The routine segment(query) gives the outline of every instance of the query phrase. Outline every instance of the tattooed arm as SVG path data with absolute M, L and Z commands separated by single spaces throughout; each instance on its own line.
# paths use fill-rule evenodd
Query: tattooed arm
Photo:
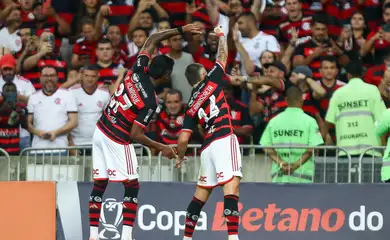
M 146 41 L 140 52 L 145 52 L 151 55 L 153 54 L 156 47 L 158 43 L 169 38 L 180 34 L 187 33 L 198 33 L 200 32 L 198 26 L 194 24 L 188 24 L 186 25 L 178 28 L 166 30 L 164 31 L 152 34 Z M 180 28 L 182 29 L 182 32 L 180 32 Z
M 219 37 L 219 41 L 218 50 L 217 54 L 216 61 L 220 63 L 225 67 L 227 62 L 228 54 L 227 38 L 223 35 L 223 31 L 220 27 L 216 27 L 214 30 L 214 31 Z

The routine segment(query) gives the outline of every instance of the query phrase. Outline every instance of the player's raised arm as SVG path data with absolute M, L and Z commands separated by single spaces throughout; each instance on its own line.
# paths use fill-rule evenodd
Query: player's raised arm
M 228 50 L 227 39 L 221 27 L 216 27 L 214 30 L 215 34 L 219 37 L 219 42 L 217 54 L 216 61 L 223 65 L 222 66 L 224 69 L 225 67 L 227 62 L 228 54 Z
M 140 53 L 144 52 L 149 54 L 151 56 L 154 52 L 155 48 L 158 44 L 160 42 L 174 36 L 186 33 L 189 33 L 200 34 L 200 30 L 198 26 L 195 24 L 187 24 L 185 26 L 167 30 L 160 32 L 152 34 L 146 41 L 140 52 Z

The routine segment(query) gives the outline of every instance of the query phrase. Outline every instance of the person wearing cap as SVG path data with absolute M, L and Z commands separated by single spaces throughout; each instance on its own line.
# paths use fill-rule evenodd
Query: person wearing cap
M 300 88 L 296 86 L 290 86 L 286 92 L 286 99 L 288 107 L 280 114 L 270 120 L 261 138 L 260 143 L 262 146 L 266 147 L 265 152 L 272 160 L 272 178 L 273 182 L 286 183 L 313 183 L 314 166 L 312 157 L 314 153 L 312 148 L 324 143 L 316 120 L 308 115 L 302 110 L 303 104 L 303 100 L 302 95 L 304 94 Z M 298 149 L 293 147 L 297 145 L 307 147 L 307 149 L 303 148 Z
M 349 152 L 352 157 L 357 157 L 363 154 L 374 156 L 380 156 L 380 153 L 372 151 L 366 151 L 369 147 L 381 146 L 380 138 L 375 133 L 375 122 L 379 120 L 386 108 L 379 91 L 376 86 L 364 82 L 361 78 L 363 73 L 361 61 L 354 60 L 350 62 L 345 68 L 348 80 L 348 84 L 341 88 L 335 91 L 330 101 L 328 111 L 326 115 L 326 123 L 335 125 L 336 133 L 336 145 L 345 149 Z M 345 152 L 340 151 L 339 156 L 346 156 Z

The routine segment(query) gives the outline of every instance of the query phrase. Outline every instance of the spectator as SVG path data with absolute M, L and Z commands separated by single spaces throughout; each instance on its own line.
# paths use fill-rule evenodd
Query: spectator
M 386 108 L 390 108 L 390 71 L 388 68 L 384 73 L 383 78 L 381 82 L 378 87 L 380 93 L 383 100 L 385 104 Z
M 28 80 L 16 74 L 16 62 L 14 58 L 11 54 L 8 54 L 3 56 L 0 60 L 1 77 L 0 78 L 0 88 L 1 90 L 6 83 L 11 83 L 15 84 L 17 90 L 17 94 L 18 102 L 23 103 L 21 104 L 27 105 L 28 99 L 30 95 L 36 91 L 31 82 Z M 20 131 L 20 147 L 19 145 L 20 150 L 30 147 L 31 143 L 31 137 L 29 133 L 26 129 L 21 128 Z M 26 125 L 23 126 L 26 127 Z
M 285 2 L 284 0 L 275 0 L 271 1 L 275 4 L 271 4 L 270 2 L 266 1 L 266 5 L 264 10 L 265 11 L 261 12 L 262 5 L 260 0 L 254 0 L 252 5 L 251 10 L 255 15 L 260 25 L 260 29 L 265 33 L 270 35 L 277 36 L 279 35 L 279 25 L 285 20 L 286 16 L 286 9 L 284 8 Z
M 71 90 L 76 102 L 78 109 L 78 126 L 72 130 L 70 134 L 69 143 L 71 146 L 88 145 L 92 145 L 92 139 L 95 128 L 95 124 L 101 116 L 105 107 L 108 103 L 110 99 L 110 95 L 107 89 L 99 88 L 97 84 L 98 76 L 99 69 L 94 65 L 88 65 L 83 68 L 82 75 L 81 84 L 74 86 Z
M 10 0 L 6 2 L 4 1 L 3 0 L 2 4 L 4 8 L 0 11 L 0 21 L 5 21 L 7 17 L 12 11 L 20 8 L 20 5 L 17 3 Z
M 261 67 L 260 62 L 260 57 L 263 52 L 267 50 L 279 54 L 280 52 L 280 47 L 278 42 L 274 36 L 268 35 L 258 30 L 255 16 L 251 13 L 243 13 L 238 19 L 238 27 L 242 37 L 238 39 L 242 44 L 249 55 L 250 59 L 254 62 L 255 65 Z M 240 62 L 241 58 L 240 54 L 237 54 L 236 61 Z M 247 74 L 244 68 L 242 66 L 241 73 Z
M 26 111 L 26 105 L 19 102 L 17 96 L 17 90 L 15 84 L 11 82 L 7 82 L 2 87 L 2 96 L 3 100 L 0 106 L 0 148 L 4 149 L 8 153 L 11 155 L 18 155 L 20 151 L 20 132 L 21 126 L 26 127 L 26 121 L 25 117 Z
M 75 40 L 80 38 L 80 34 L 82 30 L 83 25 L 80 25 L 80 23 L 83 19 L 88 18 L 95 22 L 96 18 L 97 15 L 100 8 L 100 1 L 98 0 L 82 0 L 79 6 L 78 12 L 77 12 L 73 18 L 71 25 L 71 27 L 70 36 L 74 43 Z
M 108 27 L 109 26 L 117 26 L 120 30 L 121 35 L 126 35 L 128 31 L 128 28 L 130 20 L 134 17 L 134 4 L 133 6 L 134 1 L 126 0 L 118 0 L 114 1 L 110 0 L 103 0 L 103 1 L 109 8 L 109 13 L 110 13 L 106 18 Z
M 35 3 L 35 0 L 20 0 L 19 3 L 20 3 L 22 22 L 20 28 L 28 28 L 30 29 L 34 27 L 35 22 L 35 18 L 32 12 L 33 8 L 33 4 Z
M 331 98 L 328 111 L 326 117 L 327 122 L 336 126 L 337 146 L 347 149 L 352 156 L 360 156 L 360 154 L 364 153 L 365 149 L 371 146 L 380 146 L 380 139 L 375 134 L 375 121 L 378 121 L 386 108 L 382 100 L 378 89 L 374 86 L 363 82 L 362 78 L 362 65 L 360 61 L 352 61 L 346 66 L 347 76 L 349 81 L 348 84 L 336 91 Z M 340 151 L 340 155 L 346 154 L 341 152 Z
M 110 25 L 107 29 L 106 37 L 111 41 L 113 47 L 114 53 L 113 58 L 113 62 L 121 65 L 124 66 L 131 68 L 133 64 L 129 65 L 129 60 L 128 56 L 129 54 L 128 47 L 121 32 L 119 27 L 114 25 Z
M 42 87 L 40 79 L 40 68 L 50 66 L 55 68 L 58 75 L 58 82 L 63 84 L 66 80 L 67 67 L 66 63 L 55 50 L 53 41 L 55 36 L 50 32 L 44 32 L 40 35 L 38 51 L 37 53 L 22 60 L 22 72 L 25 77 L 31 81 L 36 89 L 41 89 Z
M 136 58 L 140 50 L 144 44 L 149 35 L 148 31 L 142 28 L 137 28 L 133 31 L 131 41 L 130 40 L 128 46 L 129 52 L 129 56 L 132 57 Z
M 356 60 L 360 58 L 360 53 L 362 48 L 365 43 L 369 33 L 366 21 L 363 14 L 359 12 L 355 12 L 352 16 L 349 24 L 344 25 L 344 26 L 338 39 L 338 45 L 341 46 L 351 60 Z M 362 60 L 365 66 L 373 62 L 372 54 L 368 53 Z
M 22 48 L 19 52 L 14 55 L 17 59 L 17 64 L 16 71 L 29 80 L 31 76 L 28 76 L 28 71 L 27 73 L 22 71 L 23 63 L 24 60 L 29 56 L 31 56 L 37 53 L 38 45 L 39 40 L 37 36 L 33 35 L 32 34 L 31 29 L 25 28 L 24 28 L 19 31 L 22 42 Z
M 232 119 L 232 124 L 234 132 L 238 139 L 239 144 L 250 144 L 251 140 L 250 137 L 253 131 L 253 127 L 251 119 L 249 115 L 249 111 L 248 106 L 239 101 L 234 99 L 233 93 L 233 89 L 230 85 L 224 88 L 225 97 L 230 108 L 230 112 Z
M 226 15 L 220 13 L 218 8 L 221 6 L 221 2 L 220 2 L 216 0 L 206 0 L 205 3 L 206 3 L 206 7 L 208 14 L 210 17 L 211 24 L 215 27 L 217 26 L 221 26 L 225 34 L 228 35 L 230 27 L 235 25 L 235 24 L 239 17 L 243 12 L 244 10 L 241 1 L 237 0 L 228 0 L 228 6 L 227 10 Z M 256 18 L 253 14 L 254 20 L 256 23 Z
M 67 134 L 77 127 L 78 121 L 78 112 L 75 100 L 71 92 L 57 87 L 58 80 L 56 68 L 52 67 L 43 67 L 40 76 L 42 86 L 42 90 L 38 91 L 30 96 L 28 103 L 28 129 L 33 136 L 32 147 L 36 148 L 57 147 L 68 147 L 68 141 Z
M 321 80 L 321 75 L 319 71 L 320 61 L 320 57 L 328 55 L 335 56 L 338 58 L 338 63 L 343 66 L 350 60 L 348 58 L 333 40 L 328 37 L 328 29 L 326 24 L 326 20 L 325 16 L 321 15 L 317 15 L 313 20 L 312 31 L 312 36 L 311 40 L 297 46 L 295 50 L 293 62 L 293 66 L 305 65 L 309 66 L 313 73 L 313 79 L 317 80 Z
M 182 128 L 185 112 L 185 104 L 184 106 L 182 95 L 180 91 L 172 89 L 167 92 L 165 103 L 165 107 L 161 111 L 158 116 L 157 121 L 157 127 L 159 139 L 162 143 L 167 144 L 177 144 L 178 137 L 180 132 Z
M 96 64 L 99 69 L 99 76 L 98 83 L 99 85 L 103 84 L 107 87 L 111 85 L 117 78 L 118 74 L 118 68 L 122 67 L 121 65 L 113 62 L 114 50 L 112 42 L 108 39 L 102 39 L 98 41 L 96 50 L 97 62 Z
M 383 16 L 382 14 L 384 24 L 376 30 L 371 31 L 371 32 L 367 37 L 367 39 L 360 51 L 361 56 L 366 57 L 372 50 L 374 53 L 374 60 L 373 64 L 381 64 L 386 56 L 389 54 L 387 50 L 390 46 L 390 33 L 389 35 L 390 29 L 390 3 L 386 3 L 383 7 Z
M 6 27 L 3 27 L 0 31 L 0 37 L 1 41 L 0 43 L 0 47 L 4 47 L 9 49 L 11 52 L 15 53 L 19 52 L 22 48 L 22 43 L 18 30 L 22 23 L 21 14 L 20 10 L 16 9 L 15 9 L 7 16 L 6 21 Z
M 43 6 L 43 0 L 35 0 L 33 7 L 33 14 L 36 20 L 35 25 L 33 29 L 37 34 L 39 38 L 44 32 L 49 31 L 55 36 L 55 45 L 52 47 L 59 50 L 62 42 L 62 37 L 67 35 L 70 31 L 70 27 L 68 23 L 62 18 L 58 15 L 52 6 L 48 6 L 44 11 Z
M 290 42 L 292 28 L 295 28 L 298 34 L 298 38 L 296 41 L 297 45 L 304 43 L 311 39 L 312 32 L 311 30 L 312 20 L 312 16 L 304 14 L 302 10 L 302 3 L 298 0 L 287 0 L 286 2 L 287 16 L 285 20 L 279 25 L 279 42 L 281 45 L 283 50 L 285 50 Z
M 156 0 L 151 0 L 147 1 L 139 1 L 138 6 L 134 15 L 129 24 L 128 33 L 129 38 L 131 38 L 131 35 L 134 30 L 138 27 L 140 27 L 148 30 L 150 35 L 156 32 L 157 30 L 156 26 L 154 24 L 153 17 L 151 13 L 151 9 L 155 10 L 157 13 L 159 19 L 164 18 L 169 18 L 169 16 L 167 12 L 158 4 Z
M 390 51 L 384 58 L 382 64 L 373 66 L 369 68 L 365 74 L 364 79 L 365 82 L 371 84 L 378 86 L 379 86 L 382 80 L 382 78 L 386 69 L 390 67 Z
M 272 160 L 272 174 L 273 182 L 286 182 L 313 183 L 314 165 L 312 157 L 314 155 L 313 150 L 309 148 L 324 144 L 316 121 L 302 110 L 303 102 L 302 97 L 303 93 L 298 87 L 292 86 L 286 92 L 286 96 L 288 107 L 286 110 L 271 120 L 267 126 L 261 138 L 260 145 L 267 147 L 298 145 L 310 147 L 307 149 L 285 149 L 269 148 L 265 150 Z M 290 121 L 293 119 L 299 119 L 299 121 Z
M 190 40 L 189 41 L 190 52 L 191 52 L 195 62 L 199 63 L 203 65 L 207 71 L 209 71 L 214 67 L 218 48 L 219 40 L 217 36 L 216 36 L 214 32 L 211 32 L 207 33 L 206 41 L 204 45 L 201 45 L 200 38 L 196 38 L 196 36 L 191 36 Z
M 178 35 L 170 38 L 169 41 L 170 47 L 171 45 L 170 52 L 166 55 L 175 61 L 173 71 L 171 75 L 171 82 L 172 88 L 176 89 L 182 92 L 183 96 L 183 101 L 187 103 L 191 96 L 192 88 L 186 80 L 185 75 L 185 70 L 187 66 L 194 62 L 193 58 L 192 58 L 191 54 L 182 51 L 182 43 L 183 41 L 182 36 Z M 165 84 L 169 84 L 166 82 L 165 83 L 161 83 L 158 85 Z
M 160 19 L 157 25 L 157 32 L 159 32 L 173 28 L 172 27 L 170 22 L 168 18 L 163 18 L 161 19 Z M 164 40 L 159 43 L 159 47 L 158 50 L 160 54 L 166 54 L 169 52 L 170 48 L 168 41 L 169 40 Z
M 96 42 L 95 29 L 94 22 L 90 19 L 84 19 L 84 20 L 81 27 L 81 34 L 82 38 L 78 39 L 75 44 L 73 48 L 73 51 L 71 63 L 74 68 L 78 68 L 84 65 L 92 63 L 91 62 L 91 61 L 95 56 Z

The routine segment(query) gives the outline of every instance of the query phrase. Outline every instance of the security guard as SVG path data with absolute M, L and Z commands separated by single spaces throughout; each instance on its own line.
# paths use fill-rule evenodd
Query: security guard
M 387 109 L 384 113 L 381 118 L 377 123 L 376 128 L 376 132 L 377 136 L 381 137 L 386 135 L 390 133 L 390 109 Z M 381 171 L 381 180 L 385 182 L 390 182 L 390 136 L 387 141 L 387 146 L 385 152 L 383 156 L 383 163 Z
M 273 182 L 288 182 L 311 183 L 313 180 L 313 159 L 312 161 L 313 149 L 309 148 L 323 144 L 323 140 L 317 123 L 315 119 L 304 113 L 302 109 L 303 105 L 303 93 L 297 86 L 290 86 L 286 92 L 286 99 L 288 108 L 270 121 L 265 130 L 260 141 L 260 145 L 267 147 L 274 147 L 265 150 L 269 157 L 273 160 L 272 171 Z M 308 148 L 294 149 L 294 146 L 307 146 Z M 286 147 L 292 148 L 277 148 L 277 146 Z

